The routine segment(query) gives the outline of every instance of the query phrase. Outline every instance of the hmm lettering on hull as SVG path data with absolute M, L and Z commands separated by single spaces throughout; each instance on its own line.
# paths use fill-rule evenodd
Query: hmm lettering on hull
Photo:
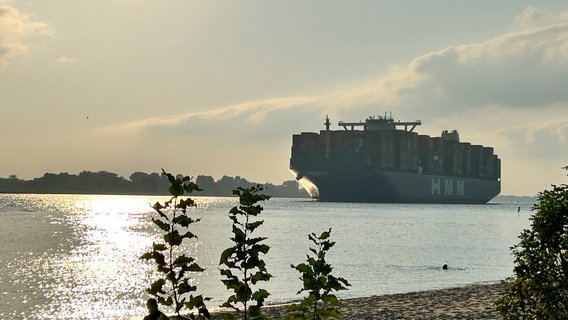
M 431 194 L 434 195 L 460 196 L 465 196 L 465 181 L 460 179 L 444 178 L 445 179 L 437 178 L 431 178 Z

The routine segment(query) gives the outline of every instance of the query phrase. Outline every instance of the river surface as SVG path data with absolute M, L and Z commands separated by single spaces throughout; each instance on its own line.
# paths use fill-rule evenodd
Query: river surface
M 445 205 L 327 203 L 302 199 L 273 198 L 264 203 L 264 210 L 260 217 L 265 223 L 254 234 L 267 237 L 266 243 L 271 247 L 269 253 L 263 257 L 273 278 L 260 286 L 271 293 L 269 303 L 286 302 L 301 298 L 296 293 L 302 286 L 298 272 L 289 266 L 304 262 L 311 245 L 307 235 L 332 228 L 331 239 L 337 243 L 328 253 L 327 260 L 333 267 L 333 274 L 347 279 L 352 287 L 337 294 L 341 298 L 398 293 L 458 286 L 474 283 L 498 281 L 512 275 L 513 263 L 510 247 L 518 242 L 518 236 L 522 230 L 529 227 L 532 203 L 497 203 L 485 205 Z M 155 213 L 149 206 L 157 201 L 163 202 L 168 197 L 80 195 L 33 195 L 1 194 L 0 202 L 0 319 L 142 319 L 145 313 L 146 288 L 157 276 L 151 262 L 138 259 L 161 235 L 150 219 Z M 237 198 L 207 197 L 193 197 L 199 204 L 190 215 L 202 220 L 191 228 L 200 239 L 184 246 L 188 255 L 196 257 L 206 271 L 195 276 L 199 294 L 213 298 L 207 305 L 213 310 L 231 295 L 220 281 L 219 254 L 230 245 L 231 227 L 228 211 L 237 204 Z M 450 266 L 446 272 L 440 268 L 443 264 Z

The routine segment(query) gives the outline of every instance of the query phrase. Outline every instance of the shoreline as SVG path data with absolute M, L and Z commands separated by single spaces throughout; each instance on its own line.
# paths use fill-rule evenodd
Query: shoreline
M 493 302 L 500 297 L 503 287 L 501 283 L 482 283 L 449 288 L 396 294 L 390 294 L 356 298 L 341 299 L 339 309 L 344 316 L 340 319 L 350 320 L 417 319 L 429 320 L 434 319 L 502 319 L 495 307 Z M 289 313 L 285 305 L 264 306 L 263 311 L 264 315 L 275 319 L 282 319 Z

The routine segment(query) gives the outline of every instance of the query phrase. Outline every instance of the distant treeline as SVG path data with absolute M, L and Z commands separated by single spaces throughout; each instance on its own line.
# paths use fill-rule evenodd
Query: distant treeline
M 65 194 L 109 194 L 132 195 L 168 195 L 168 188 L 170 184 L 166 176 L 160 173 L 150 173 L 136 172 L 130 175 L 129 180 L 110 172 L 104 171 L 93 172 L 89 171 L 83 171 L 77 175 L 66 173 L 45 173 L 42 177 L 31 180 L 20 180 L 16 175 L 12 175 L 7 178 L 0 178 L 0 193 L 42 193 Z M 198 175 L 194 180 L 203 191 L 195 193 L 196 196 L 232 196 L 232 190 L 238 187 L 250 187 L 256 185 L 256 182 L 250 182 L 238 176 L 234 177 L 224 176 L 216 182 L 212 176 Z M 263 184 L 266 194 L 276 197 L 304 198 L 308 196 L 306 192 L 300 188 L 297 182 L 293 180 L 289 180 L 280 185 L 274 185 L 269 183 Z

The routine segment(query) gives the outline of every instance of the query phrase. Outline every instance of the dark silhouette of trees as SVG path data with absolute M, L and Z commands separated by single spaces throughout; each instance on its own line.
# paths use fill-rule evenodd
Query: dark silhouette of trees
M 93 172 L 87 171 L 83 171 L 77 175 L 72 175 L 66 172 L 58 174 L 48 173 L 44 174 L 41 178 L 36 178 L 27 183 L 27 188 L 26 192 L 43 193 L 56 193 L 79 194 L 87 194 L 91 193 L 102 194 L 110 194 L 121 193 L 129 188 L 132 183 L 116 174 L 105 171 Z
M 196 179 L 196 183 L 201 186 L 204 190 L 208 190 L 213 193 L 218 193 L 217 190 L 217 186 L 213 177 L 209 176 L 199 175 Z
M 24 180 L 18 178 L 17 175 L 12 174 L 7 178 L 0 178 L 0 192 L 5 192 L 22 193 L 26 192 L 27 186 L 27 182 Z M 3 191 L 6 190 L 8 191 Z
M 134 172 L 126 179 L 108 171 L 83 171 L 76 175 L 65 172 L 57 174 L 53 173 L 46 173 L 41 177 L 30 180 L 23 180 L 12 174 L 7 178 L 0 178 L 0 193 L 45 193 L 68 194 L 105 194 L 146 195 L 167 195 L 169 183 L 167 177 L 162 174 L 154 173 Z M 224 176 L 216 181 L 212 176 L 199 175 L 195 180 L 198 185 L 202 186 L 203 192 L 196 193 L 197 196 L 233 196 L 232 191 L 238 187 L 251 187 L 258 184 L 255 182 L 251 182 L 239 176 L 234 177 Z M 264 184 L 267 194 L 274 197 L 287 197 L 298 198 L 307 197 L 307 193 L 299 187 L 295 180 L 286 181 L 281 185 L 275 185 L 268 183 Z
M 132 183 L 140 193 L 141 192 L 149 194 L 154 194 L 159 193 L 160 189 L 160 175 L 156 173 L 149 174 L 141 172 L 136 172 L 131 174 L 129 178 Z

